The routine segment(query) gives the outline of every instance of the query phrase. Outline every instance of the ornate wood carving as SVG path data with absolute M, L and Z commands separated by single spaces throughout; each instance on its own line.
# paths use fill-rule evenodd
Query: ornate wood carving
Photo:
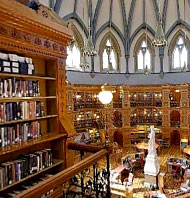
M 12 37 L 16 39 L 20 39 L 21 37 L 21 33 L 14 28 L 12 31 Z
M 38 45 L 42 45 L 42 42 L 40 38 L 38 37 L 36 37 L 35 40 L 35 44 Z
M 44 45 L 46 48 L 50 48 L 51 46 L 51 45 L 50 41 L 46 40 L 44 41 Z
M 6 35 L 7 34 L 8 34 L 7 30 L 4 26 L 0 26 L 0 34 Z

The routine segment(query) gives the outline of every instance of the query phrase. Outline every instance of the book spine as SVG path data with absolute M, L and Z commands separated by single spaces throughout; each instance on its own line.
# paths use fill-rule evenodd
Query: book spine
M 26 141 L 31 139 L 38 138 L 41 136 L 41 127 L 40 122 L 35 121 L 33 122 L 28 122 L 24 123 L 16 124 L 13 126 L 8 126 L 0 127 L 0 148 L 2 147 L 6 147 L 6 146 L 15 144 Z

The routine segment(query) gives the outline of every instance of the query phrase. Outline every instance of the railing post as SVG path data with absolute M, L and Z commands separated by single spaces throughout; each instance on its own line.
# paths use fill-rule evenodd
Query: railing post
M 107 175 L 108 173 L 107 180 L 107 198 L 111 198 L 110 187 L 110 170 L 109 157 L 109 151 L 106 155 L 107 163 Z
M 96 198 L 99 198 L 98 184 L 97 181 L 98 177 L 97 172 L 97 165 L 95 162 L 93 165 L 93 176 L 94 190 L 96 194 Z
M 84 184 L 83 171 L 81 171 L 81 194 L 82 198 L 83 198 L 85 194 L 84 193 Z M 84 152 L 82 151 L 80 152 L 81 162 L 83 160 Z

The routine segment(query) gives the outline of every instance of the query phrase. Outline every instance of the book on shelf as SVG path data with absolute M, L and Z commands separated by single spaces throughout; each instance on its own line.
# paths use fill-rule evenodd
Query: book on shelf
M 35 70 L 32 60 L 32 58 L 27 57 L 19 56 L 16 54 L 9 54 L 0 52 L 0 72 L 12 73 L 21 74 L 30 75 L 34 74 L 34 68 Z
M 42 101 L 25 101 L 21 102 L 14 102 L 4 103 L 0 103 L 0 123 L 9 121 L 18 120 L 23 119 L 21 120 L 34 118 L 36 117 L 40 117 L 44 116 L 44 105 Z
M 7 186 L 13 184 L 30 175 L 38 172 L 44 169 L 53 165 L 52 153 L 51 149 L 43 149 L 45 150 L 38 151 L 34 153 L 20 156 L 17 160 L 9 161 L 5 162 L 0 164 L 0 190 L 1 190 Z
M 40 86 L 39 81 L 27 80 L 19 80 L 15 78 L 9 78 L 7 79 L 0 79 L 0 98 L 15 97 L 39 97 L 40 95 Z
M 8 126 L 0 127 L 0 148 L 4 148 L 4 147 L 16 144 L 27 141 L 28 140 L 41 137 L 41 127 L 40 122 L 36 121 L 32 122 L 29 122 L 16 124 L 12 126 Z
M 5 195 L 6 196 L 10 198 L 14 198 L 15 197 L 19 194 L 28 189 L 34 186 L 47 179 L 53 176 L 53 174 L 44 174 L 42 175 L 38 178 L 36 178 L 29 183 L 22 185 L 21 186 L 16 189 L 18 190 L 14 190 Z M 45 194 L 44 195 L 43 197 L 45 197 L 49 194 L 53 192 L 53 189 L 51 190 Z

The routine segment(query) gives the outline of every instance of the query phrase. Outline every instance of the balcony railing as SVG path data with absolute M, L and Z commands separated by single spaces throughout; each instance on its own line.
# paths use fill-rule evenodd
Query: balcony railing
M 67 198 L 72 197 L 77 195 L 80 197 L 106 197 L 111 198 L 110 190 L 110 186 L 109 153 L 109 149 L 102 148 L 93 146 L 83 145 L 78 145 L 73 143 L 68 147 L 71 149 L 80 151 L 81 155 L 81 161 L 70 167 L 56 174 L 34 186 L 24 191 L 17 196 L 17 198 L 29 198 L 33 197 L 38 198 L 42 197 L 55 198 Z M 86 152 L 96 152 L 88 157 L 83 159 L 84 150 Z M 106 161 L 106 167 L 101 167 L 96 164 L 102 160 Z

